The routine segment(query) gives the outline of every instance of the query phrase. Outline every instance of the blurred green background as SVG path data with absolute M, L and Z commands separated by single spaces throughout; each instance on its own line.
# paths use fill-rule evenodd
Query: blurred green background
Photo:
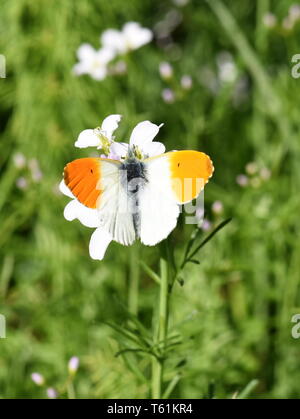
M 64 165 L 73 159 L 89 155 L 92 151 L 75 149 L 73 144 L 81 130 L 98 126 L 106 115 L 117 112 L 124 116 L 116 137 L 125 142 L 136 123 L 145 119 L 164 124 L 157 139 L 165 143 L 168 150 L 190 148 L 207 152 L 215 163 L 215 173 L 205 192 L 206 222 L 202 238 L 221 220 L 231 216 L 233 220 L 206 245 L 199 255 L 200 265 L 189 265 L 184 272 L 184 286 L 175 285 L 171 301 L 170 333 L 176 333 L 180 342 L 168 353 L 164 387 L 175 378 L 174 386 L 169 396 L 174 398 L 233 397 L 249 385 L 253 388 L 247 397 L 300 397 L 300 341 L 291 337 L 291 317 L 300 311 L 299 296 L 300 260 L 299 256 L 300 118 L 299 95 L 300 80 L 291 77 L 292 56 L 300 52 L 297 8 L 289 9 L 293 2 L 285 0 L 222 1 L 100 0 L 63 1 L 47 0 L 0 0 L 0 53 L 6 56 L 6 77 L 0 80 L 0 311 L 7 319 L 7 339 L 0 339 L 0 398 L 46 397 L 46 387 L 53 387 L 66 398 L 67 364 L 72 355 L 80 357 L 80 367 L 74 382 L 76 397 L 121 398 L 149 398 L 149 358 L 139 353 L 115 357 L 116 353 L 131 344 L 116 329 L 126 330 L 128 303 L 138 297 L 138 318 L 151 337 L 153 306 L 158 305 L 158 286 L 139 264 L 141 260 L 157 273 L 160 249 L 136 245 L 131 248 L 111 244 L 103 262 L 90 260 L 88 245 L 92 231 L 76 221 L 69 223 L 63 217 L 63 209 L 68 200 L 57 191 Z M 85 41 L 99 49 L 99 35 L 108 27 L 121 28 L 127 21 L 136 21 L 155 31 L 154 41 L 126 56 L 127 72 L 98 82 L 87 76 L 76 77 L 72 73 L 78 47 Z M 182 218 L 170 239 L 176 259 L 180 259 L 193 227 L 184 224 Z M 174 75 L 170 80 L 162 80 L 158 66 L 164 61 L 173 65 Z M 29 377 L 37 370 L 46 378 L 45 387 L 37 387 Z M 193 86 L 185 90 L 180 82 L 183 75 L 192 76 Z M 132 277 L 139 280 L 139 293 L 132 295 Z M 27 159 L 23 168 L 22 155 Z

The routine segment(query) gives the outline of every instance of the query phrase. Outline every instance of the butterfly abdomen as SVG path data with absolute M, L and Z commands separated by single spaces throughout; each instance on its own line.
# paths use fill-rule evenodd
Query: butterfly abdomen
M 123 186 L 126 191 L 129 200 L 130 212 L 131 213 L 136 237 L 140 237 L 140 213 L 139 209 L 140 193 L 144 187 L 147 182 L 147 177 L 146 168 L 144 163 L 136 159 L 130 159 L 122 164 L 121 168 L 120 168 L 123 172 L 122 177 L 121 175 Z

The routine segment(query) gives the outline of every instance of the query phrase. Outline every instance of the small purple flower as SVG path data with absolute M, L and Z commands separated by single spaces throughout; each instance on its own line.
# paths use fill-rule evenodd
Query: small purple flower
M 290 17 L 294 22 L 300 19 L 300 5 L 298 4 L 294 4 L 290 7 L 289 11 L 289 15 Z
M 38 182 L 42 179 L 43 175 L 41 170 L 40 169 L 39 163 L 37 159 L 33 158 L 34 159 L 30 159 L 28 163 L 28 166 L 30 170 L 32 178 L 34 182 Z
M 288 16 L 283 19 L 282 24 L 283 29 L 287 30 L 285 31 L 290 31 L 292 30 L 294 26 L 294 22 L 292 18 L 290 17 L 292 16 Z
M 166 88 L 162 90 L 162 97 L 165 102 L 170 104 L 175 102 L 175 95 L 172 89 L 168 88 Z
M 204 216 L 204 209 L 201 205 L 196 208 L 195 217 L 197 221 L 198 226 L 200 226 L 202 224 Z
M 39 386 L 43 386 L 45 382 L 45 380 L 43 376 L 39 373 L 36 372 L 31 374 L 31 378 L 34 383 Z
M 216 214 L 221 214 L 223 211 L 223 203 L 220 201 L 219 200 L 215 201 L 212 205 L 212 211 Z
M 16 184 L 17 188 L 23 190 L 27 189 L 28 185 L 28 181 L 27 180 L 25 177 L 20 177 L 16 180 Z
M 13 159 L 14 164 L 16 168 L 21 169 L 25 167 L 26 163 L 26 159 L 24 155 L 22 153 L 18 152 L 19 153 L 14 154 Z
M 249 180 L 247 176 L 243 174 L 239 174 L 236 178 L 236 181 L 238 185 L 242 187 L 246 187 L 249 183 Z
M 41 180 L 43 176 L 43 174 L 41 170 L 37 169 L 37 170 L 32 171 L 32 178 L 34 182 L 38 182 L 41 181 Z
M 47 397 L 50 399 L 56 399 L 58 395 L 57 391 L 53 388 L 48 388 L 47 391 Z
M 277 21 L 277 19 L 275 15 L 273 13 L 269 12 L 263 16 L 263 24 L 268 28 L 272 28 L 276 25 Z
M 79 358 L 75 356 L 73 356 L 69 361 L 68 365 L 68 369 L 70 374 L 75 374 L 77 372 L 79 365 Z
M 173 69 L 170 63 L 166 62 L 161 62 L 159 66 L 159 70 L 160 76 L 164 79 L 168 80 L 169 79 L 173 76 Z
M 127 73 L 127 65 L 125 61 L 121 60 L 117 62 L 116 63 L 112 68 L 112 73 L 116 75 L 123 75 Z
M 201 229 L 205 232 L 210 230 L 212 226 L 211 222 L 207 219 L 204 219 L 201 226 Z

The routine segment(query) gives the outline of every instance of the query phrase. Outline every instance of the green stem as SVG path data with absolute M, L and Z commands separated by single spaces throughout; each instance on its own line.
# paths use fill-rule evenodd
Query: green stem
M 74 387 L 73 378 L 69 378 L 67 386 L 67 389 L 68 399 L 72 400 L 76 399 L 75 389 Z
M 130 313 L 136 315 L 138 314 L 138 308 L 139 286 L 140 267 L 139 258 L 139 248 L 136 244 L 130 248 L 130 264 L 129 285 L 128 304 Z
M 155 342 L 159 347 L 159 351 L 162 355 L 157 358 L 153 358 L 152 369 L 152 399 L 160 399 L 162 395 L 162 389 L 164 366 L 165 349 L 167 336 L 168 326 L 168 301 L 169 297 L 168 280 L 168 262 L 166 258 L 162 257 L 160 261 L 161 278 L 160 283 L 160 291 L 159 314 L 158 330 Z

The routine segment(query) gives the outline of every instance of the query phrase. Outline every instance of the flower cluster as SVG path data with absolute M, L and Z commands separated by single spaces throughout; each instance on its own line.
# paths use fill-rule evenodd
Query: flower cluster
M 161 62 L 159 66 L 159 72 L 162 79 L 167 85 L 167 87 L 163 88 L 161 95 L 164 102 L 169 103 L 169 104 L 173 103 L 178 99 L 180 99 L 184 97 L 185 92 L 191 89 L 193 85 L 193 81 L 191 76 L 187 74 L 182 75 L 180 79 L 180 83 L 175 79 L 174 75 L 174 71 L 172 65 L 168 62 Z
M 110 73 L 115 74 L 126 71 L 126 66 L 124 62 L 120 61 L 115 64 L 115 66 L 110 68 L 109 65 L 116 57 L 125 55 L 131 51 L 139 48 L 147 43 L 151 42 L 153 35 L 151 29 L 143 28 L 139 23 L 133 22 L 128 22 L 123 26 L 122 30 L 110 29 L 103 32 L 100 38 L 102 46 L 101 48 L 97 50 L 87 43 L 81 45 L 77 51 L 77 55 L 79 62 L 74 66 L 73 70 L 76 75 L 89 74 L 94 80 L 102 80 Z
M 101 158 L 108 158 L 116 160 L 122 160 L 126 157 L 129 150 L 134 148 L 136 154 L 141 160 L 161 154 L 165 152 L 165 147 L 162 143 L 152 141 L 158 133 L 162 125 L 157 125 L 147 121 L 140 122 L 133 130 L 130 137 L 129 144 L 115 141 L 114 132 L 116 130 L 121 119 L 121 115 L 110 115 L 104 119 L 100 127 L 93 129 L 86 129 L 80 133 L 74 145 L 79 148 L 95 147 L 99 150 Z M 89 249 L 91 258 L 98 260 L 102 260 L 109 244 L 112 240 L 112 235 L 101 226 L 101 218 L 97 209 L 92 209 L 85 206 L 79 202 L 62 180 L 60 187 L 61 192 L 72 199 L 66 206 L 64 210 L 64 216 L 68 221 L 72 221 L 77 218 L 84 226 L 97 229 L 93 233 L 90 240 Z
M 203 207 L 200 207 L 196 209 L 196 217 L 198 221 L 198 227 L 202 229 L 202 231 L 207 232 L 211 231 L 213 227 L 215 227 L 220 218 L 224 211 L 224 206 L 222 202 L 223 201 L 217 200 L 212 203 L 211 208 L 212 219 L 208 219 L 207 217 L 204 217 L 204 211 Z
M 19 172 L 20 176 L 16 180 L 16 185 L 18 189 L 23 190 L 27 189 L 31 182 L 37 183 L 41 181 L 43 174 L 40 168 L 38 160 L 34 158 L 28 159 L 20 152 L 18 152 L 13 155 L 13 163 L 16 168 Z
M 285 33 L 287 32 L 291 32 L 293 30 L 300 20 L 300 4 L 292 4 L 289 9 L 286 17 L 282 20 L 281 25 L 277 18 L 273 13 L 269 12 L 266 13 L 263 17 L 263 23 L 267 28 L 272 29 L 276 29 L 280 32 L 282 32 L 282 28 Z
M 239 109 L 241 105 L 245 103 L 249 98 L 249 81 L 247 75 L 240 72 L 235 59 L 229 51 L 220 51 L 216 56 L 215 63 L 216 61 L 216 68 L 212 68 L 211 66 L 207 65 L 202 66 L 199 73 L 199 80 L 203 87 L 211 92 L 212 95 L 217 96 L 223 91 L 227 92 L 231 100 L 234 107 Z
M 244 187 L 248 186 L 249 185 L 255 188 L 261 187 L 262 183 L 263 183 L 269 180 L 271 176 L 271 173 L 269 169 L 263 166 L 261 166 L 255 162 L 250 162 L 245 166 L 245 170 L 246 174 L 240 174 L 236 177 L 236 181 L 239 186 Z
M 57 391 L 55 388 L 47 386 L 46 380 L 43 375 L 38 372 L 35 372 L 31 374 L 31 379 L 36 386 L 41 387 L 45 387 L 46 393 L 48 399 L 56 399 L 58 398 L 60 393 L 65 393 L 67 385 L 66 384 L 61 387 L 60 391 Z M 68 372 L 67 383 L 68 383 L 72 382 L 75 377 L 79 367 L 80 361 L 78 357 L 74 356 L 69 360 L 68 365 Z M 69 392 L 69 390 L 66 391 Z

